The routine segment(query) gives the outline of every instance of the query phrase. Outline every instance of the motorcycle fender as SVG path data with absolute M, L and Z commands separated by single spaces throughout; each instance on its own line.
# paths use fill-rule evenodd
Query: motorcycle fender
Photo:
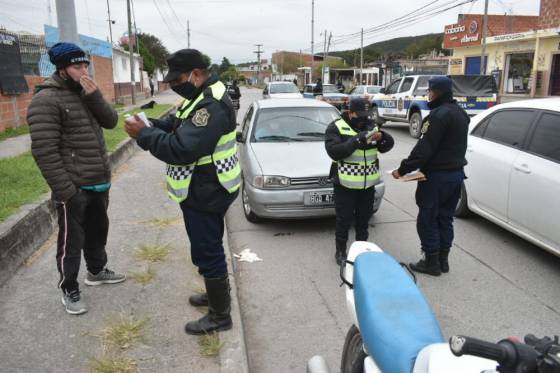
M 417 357 L 414 368 L 413 373 L 468 373 L 488 371 L 495 371 L 497 363 L 493 361 L 472 356 L 466 356 L 458 357 L 452 354 L 448 343 L 439 343 L 430 345 L 421 350 Z

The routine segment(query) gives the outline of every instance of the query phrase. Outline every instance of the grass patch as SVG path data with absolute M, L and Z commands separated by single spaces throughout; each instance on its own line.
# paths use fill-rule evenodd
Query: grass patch
M 15 157 L 0 159 L 0 178 L 2 186 L 0 189 L 0 221 L 4 220 L 21 206 L 34 201 L 40 196 L 48 191 L 49 187 L 40 172 L 30 152 Z
M 8 128 L 4 131 L 0 133 L 0 141 L 10 138 L 19 136 L 24 134 L 28 134 L 29 132 L 29 127 L 26 125 L 16 128 Z
M 90 358 L 89 366 L 91 370 L 91 373 L 133 373 L 137 372 L 136 362 L 130 359 L 122 357 L 104 357 L 100 359 L 94 358 Z
M 164 260 L 171 250 L 169 243 L 164 245 L 140 245 L 135 251 L 135 258 L 146 261 L 151 263 L 160 262 Z
M 141 109 L 137 108 L 124 112 L 119 113 L 119 118 L 117 126 L 113 129 L 109 130 L 104 130 L 104 134 L 105 140 L 107 147 L 108 152 L 111 152 L 115 150 L 118 144 L 126 138 L 128 138 L 128 134 L 124 131 L 124 114 L 133 114 L 142 111 L 146 113 L 147 117 L 158 118 L 162 116 L 173 105 L 167 104 L 156 104 L 153 109 Z
M 143 285 L 145 285 L 149 283 L 155 278 L 156 272 L 150 267 L 148 267 L 146 271 L 142 272 L 138 272 L 132 273 L 129 276 L 133 281 L 139 283 Z
M 110 345 L 115 346 L 123 350 L 128 348 L 137 342 L 144 341 L 143 331 L 148 319 L 136 320 L 133 316 L 127 317 L 121 315 L 119 320 L 113 322 L 107 327 L 100 331 L 98 335 L 102 340 L 105 345 Z
M 215 332 L 200 336 L 198 341 L 200 349 L 200 355 L 204 357 L 214 357 L 218 356 L 222 347 L 224 343 L 220 341 L 219 334 Z
M 160 227 L 178 224 L 182 221 L 182 218 L 155 218 L 146 221 L 142 221 L 141 223 Z

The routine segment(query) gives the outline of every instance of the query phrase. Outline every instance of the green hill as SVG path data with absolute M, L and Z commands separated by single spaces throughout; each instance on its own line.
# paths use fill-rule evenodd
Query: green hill
M 405 37 L 401 37 L 374 43 L 364 47 L 364 63 L 378 61 L 388 57 L 396 58 L 401 57 L 411 57 L 415 58 L 422 54 L 430 53 L 433 50 L 442 51 L 443 33 Z M 349 50 L 332 52 L 331 55 L 343 57 L 347 64 L 355 66 L 359 65 L 360 53 L 360 48 Z

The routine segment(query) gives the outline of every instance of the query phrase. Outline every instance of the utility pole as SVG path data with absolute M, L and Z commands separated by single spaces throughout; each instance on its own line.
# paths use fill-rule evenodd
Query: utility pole
M 481 58 L 480 75 L 484 75 L 485 74 L 486 66 L 486 43 L 488 24 L 488 10 L 489 0 L 485 0 L 485 7 L 483 21 L 482 49 Z
M 187 45 L 190 50 L 190 24 L 188 18 L 187 20 L 187 41 L 188 41 Z
M 112 25 L 114 22 L 111 18 L 110 9 L 109 0 L 107 0 L 107 4 L 108 20 L 109 24 L 110 38 L 111 45 L 113 45 L 112 27 Z
M 51 25 L 53 24 L 52 13 L 51 0 L 47 0 L 48 18 L 49 25 Z
M 357 84 L 361 84 L 363 79 L 363 28 L 361 28 L 361 41 L 360 60 L 360 80 Z
M 325 84 L 326 83 L 328 82 L 324 81 L 326 67 L 327 59 L 327 51 L 326 53 L 327 47 L 327 30 L 325 30 L 324 33 L 324 42 L 323 55 L 322 74 L 321 78 Z
M 58 26 L 60 33 L 60 41 L 69 42 L 79 44 L 79 38 L 77 30 L 76 14 L 74 0 L 56 0 L 56 4 L 57 20 Z
M 311 66 L 310 79 L 310 83 L 314 82 L 313 81 L 314 60 L 314 4 L 315 0 L 312 0 L 312 10 L 311 29 Z
M 259 84 L 260 80 L 261 62 L 260 55 L 264 52 L 262 51 L 261 50 L 262 44 L 256 44 L 255 46 L 257 47 L 257 51 L 252 52 L 256 54 L 257 54 L 257 84 Z
M 129 59 L 130 63 L 131 79 L 131 94 L 132 104 L 136 104 L 135 85 L 134 68 L 133 45 L 131 40 L 132 34 L 131 11 L 131 0 L 127 0 L 127 7 L 128 37 Z

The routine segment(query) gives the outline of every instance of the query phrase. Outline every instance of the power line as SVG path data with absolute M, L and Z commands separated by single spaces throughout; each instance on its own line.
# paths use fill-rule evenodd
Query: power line
M 178 40 L 176 35 L 174 31 L 170 28 L 169 24 L 165 21 L 165 17 L 163 15 L 161 10 L 157 4 L 156 0 L 152 0 L 152 1 L 156 8 L 159 14 L 162 21 L 166 26 L 169 31 L 170 31 L 170 35 L 172 35 L 176 41 L 177 42 L 180 44 L 181 42 Z

